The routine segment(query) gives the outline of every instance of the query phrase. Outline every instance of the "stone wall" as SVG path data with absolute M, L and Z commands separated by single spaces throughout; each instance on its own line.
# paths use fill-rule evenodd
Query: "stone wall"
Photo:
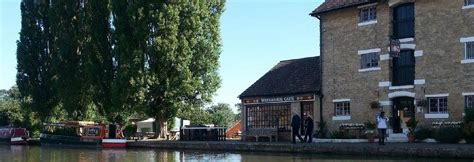
M 462 9 L 463 1 L 459 0 L 415 0 L 415 38 L 402 43 L 404 48 L 410 48 L 414 47 L 416 59 L 415 78 L 417 83 L 411 88 L 390 90 L 391 60 L 387 57 L 388 51 L 389 35 L 391 35 L 391 10 L 388 1 L 380 1 L 377 5 L 377 23 L 363 26 L 358 26 L 358 15 L 359 11 L 356 6 L 325 13 L 320 16 L 322 25 L 321 31 L 323 76 L 323 98 L 324 117 L 330 129 L 335 130 L 340 123 L 362 123 L 368 120 L 373 121 L 378 110 L 371 109 L 369 105 L 371 101 L 379 101 L 384 104 L 383 109 L 387 112 L 387 116 L 391 116 L 391 99 L 388 95 L 415 93 L 415 100 L 425 99 L 425 95 L 449 93 L 448 102 L 449 119 L 433 119 L 425 120 L 424 115 L 427 111 L 426 107 L 417 109 L 416 116 L 423 126 L 434 121 L 457 121 L 462 120 L 462 112 L 464 112 L 464 101 L 463 92 L 474 92 L 474 63 L 466 64 L 460 64 L 464 54 L 464 44 L 460 43 L 460 38 L 474 36 L 474 9 Z M 373 71 L 359 72 L 361 59 L 358 50 L 381 49 L 379 65 L 380 70 Z M 351 109 L 351 120 L 332 120 L 334 113 L 334 99 L 350 99 Z M 391 1 L 392 7 L 400 4 Z M 319 121 L 319 111 L 315 115 Z M 320 109 L 318 104 L 314 109 Z

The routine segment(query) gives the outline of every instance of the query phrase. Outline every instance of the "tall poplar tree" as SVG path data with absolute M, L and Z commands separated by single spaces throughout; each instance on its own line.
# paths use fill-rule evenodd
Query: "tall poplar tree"
M 35 112 L 43 122 L 49 120 L 52 111 L 57 103 L 56 94 L 53 83 L 54 74 L 51 67 L 52 59 L 52 45 L 50 40 L 49 9 L 50 4 L 48 0 L 23 0 L 21 3 L 21 10 L 22 16 L 20 37 L 17 43 L 17 79 L 16 81 L 21 95 L 21 99 L 25 102 L 26 106 L 25 112 Z

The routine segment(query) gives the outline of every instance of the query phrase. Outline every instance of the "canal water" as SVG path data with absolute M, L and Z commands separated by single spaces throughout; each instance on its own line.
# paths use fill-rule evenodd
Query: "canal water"
M 159 161 L 168 162 L 201 161 L 205 161 L 240 162 L 238 161 L 251 162 L 283 162 L 287 161 L 296 162 L 323 161 L 321 162 L 358 161 L 424 161 L 435 162 L 450 161 L 455 159 L 434 159 L 394 157 L 379 157 L 357 156 L 326 155 L 316 154 L 294 154 L 272 153 L 238 152 L 232 152 L 185 150 L 140 149 L 108 149 L 86 148 L 78 148 L 59 146 L 16 146 L 0 145 L 0 162 L 18 161 L 19 162 L 35 162 L 39 161 L 50 162 L 77 162 L 102 161 L 113 162 L 117 161 L 136 162 Z M 459 159 L 455 161 L 464 161 Z M 464 160 L 470 162 L 473 160 Z

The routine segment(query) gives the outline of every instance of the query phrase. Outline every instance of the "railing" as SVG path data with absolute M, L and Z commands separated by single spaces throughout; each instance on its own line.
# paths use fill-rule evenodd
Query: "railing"
M 182 130 L 182 134 L 180 134 L 180 140 L 185 141 L 225 141 L 226 139 L 225 135 L 226 129 L 225 127 L 183 127 Z

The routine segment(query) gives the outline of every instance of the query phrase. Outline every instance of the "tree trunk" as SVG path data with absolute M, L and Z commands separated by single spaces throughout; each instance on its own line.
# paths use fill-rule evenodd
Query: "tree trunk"
M 159 126 L 159 132 L 157 132 L 158 134 L 158 138 L 162 138 L 166 139 L 167 131 L 167 125 L 166 120 L 165 120 L 162 118 L 156 118 L 157 125 Z

